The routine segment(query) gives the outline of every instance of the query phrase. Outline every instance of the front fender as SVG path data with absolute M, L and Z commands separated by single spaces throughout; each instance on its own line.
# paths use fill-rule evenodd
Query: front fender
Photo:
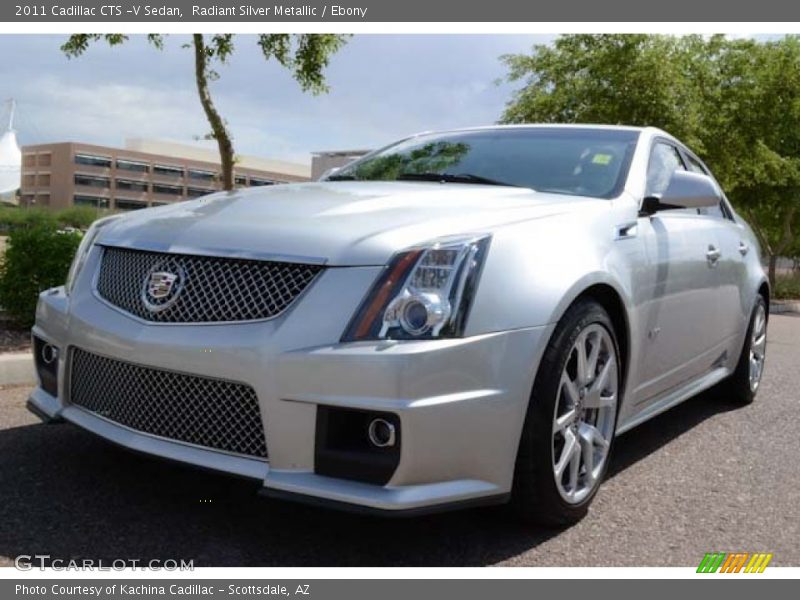
M 575 299 L 591 286 L 601 284 L 609 286 L 620 298 L 629 314 L 641 300 L 635 297 L 634 276 L 648 266 L 643 241 L 635 236 L 620 240 L 614 234 L 615 224 L 631 218 L 630 214 L 602 205 L 585 209 L 585 214 L 573 213 L 507 227 L 494 234 L 465 334 L 472 335 L 529 327 L 543 326 L 557 322 Z

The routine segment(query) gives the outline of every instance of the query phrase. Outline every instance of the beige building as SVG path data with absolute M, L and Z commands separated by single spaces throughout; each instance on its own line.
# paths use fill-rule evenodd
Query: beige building
M 329 170 L 333 168 L 339 168 L 367 154 L 371 150 L 358 149 L 354 150 L 324 151 L 312 152 L 311 179 L 316 181 Z
M 175 143 L 152 140 L 129 140 L 123 149 L 71 142 L 26 146 L 22 147 L 21 205 L 60 208 L 81 205 L 118 210 L 128 210 L 171 203 L 204 195 L 222 188 L 218 156 L 213 150 Z M 236 159 L 235 182 L 237 187 L 261 186 L 310 180 L 310 165 L 243 156 Z

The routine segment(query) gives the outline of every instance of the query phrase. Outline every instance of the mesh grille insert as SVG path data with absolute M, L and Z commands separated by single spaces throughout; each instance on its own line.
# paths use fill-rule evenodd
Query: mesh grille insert
M 233 453 L 263 458 L 267 457 L 266 442 L 256 393 L 250 386 L 221 380 L 184 374 L 141 366 L 101 356 L 76 348 L 71 354 L 70 399 L 72 403 L 129 428 L 161 437 Z
M 163 253 L 112 247 L 104 247 L 96 290 L 102 298 L 125 311 L 148 321 L 174 323 L 227 322 L 271 318 L 283 312 L 310 284 L 323 267 L 313 265 Z M 147 287 L 154 273 L 168 273 L 174 280 L 168 293 L 160 298 L 147 295 Z

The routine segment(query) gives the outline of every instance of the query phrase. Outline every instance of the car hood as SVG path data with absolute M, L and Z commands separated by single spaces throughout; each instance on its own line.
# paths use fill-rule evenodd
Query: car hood
M 222 255 L 303 262 L 323 263 L 334 266 L 383 265 L 396 251 L 446 235 L 488 232 L 510 223 L 541 218 L 576 210 L 588 203 L 605 202 L 596 199 L 535 192 L 529 189 L 499 186 L 405 182 L 313 182 L 216 193 L 203 198 L 129 214 L 105 228 L 98 241 L 102 244 L 178 253 Z

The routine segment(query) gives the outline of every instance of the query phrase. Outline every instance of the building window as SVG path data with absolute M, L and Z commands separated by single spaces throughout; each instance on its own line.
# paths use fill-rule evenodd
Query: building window
M 276 182 L 272 180 L 250 177 L 250 186 L 263 186 L 274 185 Z
M 116 188 L 119 190 L 125 190 L 139 192 L 148 192 L 148 186 L 147 182 L 131 180 L 116 179 Z
M 189 178 L 198 180 L 207 181 L 213 181 L 217 178 L 217 174 L 213 172 L 203 170 L 193 169 L 189 169 L 188 174 Z
M 184 171 L 182 167 L 157 164 L 153 166 L 153 173 L 159 175 L 175 177 L 183 177 Z
M 37 185 L 43 187 L 49 187 L 51 183 L 51 178 L 50 174 L 39 174 L 38 177 Z
M 100 208 L 107 208 L 109 205 L 109 200 L 106 198 L 87 195 L 74 195 L 73 200 L 74 204 L 80 206 L 90 206 Z
M 115 208 L 121 210 L 136 210 L 140 209 L 147 208 L 147 203 L 145 202 L 135 200 L 123 199 L 119 198 L 115 200 Z
M 108 188 L 110 184 L 110 179 L 105 177 L 100 177 L 78 174 L 74 174 L 74 181 L 75 185 L 87 186 L 99 188 Z
M 23 166 L 26 167 L 35 167 L 36 163 L 36 155 L 32 154 L 28 154 L 23 156 Z
M 145 173 L 149 172 L 149 164 L 144 162 L 130 160 L 118 159 L 116 162 L 117 169 L 137 172 L 141 172 Z
M 38 159 L 37 161 L 39 166 L 43 167 L 47 167 L 51 166 L 52 156 L 50 152 L 49 152 L 38 155 Z
M 112 160 L 110 158 L 91 155 L 83 154 L 76 154 L 74 160 L 76 164 L 86 165 L 105 168 L 110 168 L 112 164 Z
M 25 187 L 31 187 L 35 185 L 35 174 L 24 174 L 22 178 L 22 186 Z
M 179 186 L 166 185 L 162 184 L 153 184 L 153 192 L 160 194 L 176 195 L 180 196 L 183 195 L 183 188 Z
M 188 187 L 187 190 L 187 196 L 192 198 L 197 197 L 204 196 L 212 193 L 217 190 L 210 189 L 196 188 Z

